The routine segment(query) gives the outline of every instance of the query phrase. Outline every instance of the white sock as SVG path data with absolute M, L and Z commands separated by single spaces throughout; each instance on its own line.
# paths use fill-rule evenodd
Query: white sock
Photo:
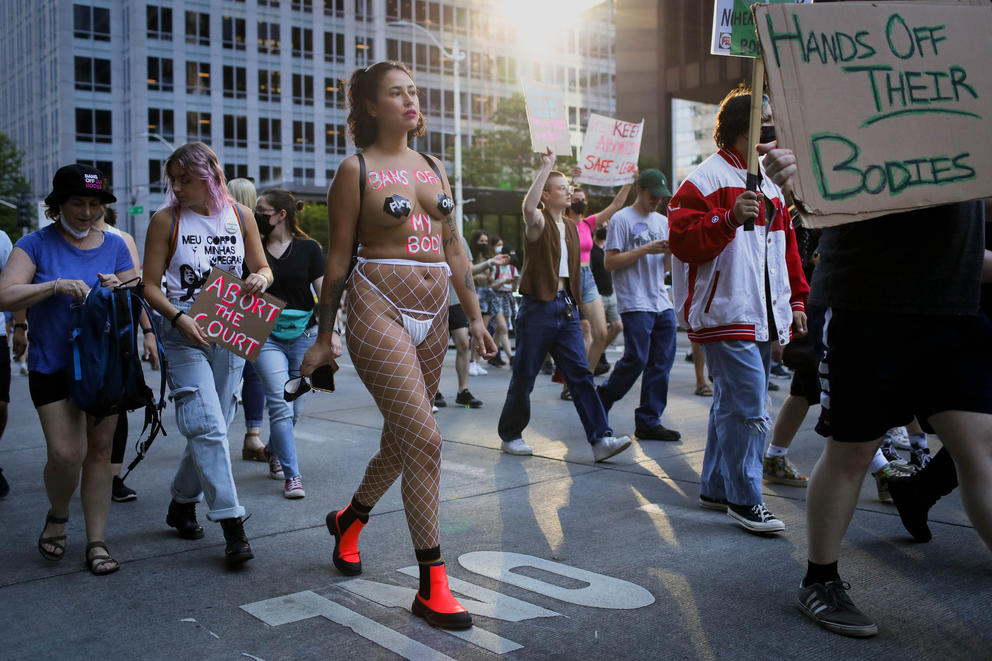
M 881 470 L 885 465 L 889 463 L 880 450 L 877 450 L 870 463 L 869 470 L 873 474 L 874 474 Z
M 928 448 L 927 436 L 924 432 L 924 434 L 909 434 L 909 441 L 912 449 L 923 449 Z
M 789 448 L 782 447 L 770 444 L 766 450 L 765 457 L 773 457 L 786 456 Z

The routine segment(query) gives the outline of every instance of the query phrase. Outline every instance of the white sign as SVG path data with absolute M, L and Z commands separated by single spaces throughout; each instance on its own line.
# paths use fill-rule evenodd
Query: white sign
M 638 123 L 628 122 L 592 113 L 586 131 L 579 163 L 582 173 L 576 180 L 580 183 L 598 186 L 614 186 L 631 182 L 636 170 L 644 124 L 644 120 Z

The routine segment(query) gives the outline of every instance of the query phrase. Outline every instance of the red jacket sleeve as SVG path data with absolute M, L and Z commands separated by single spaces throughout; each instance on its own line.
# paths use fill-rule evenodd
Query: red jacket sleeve
M 803 269 L 793 224 L 786 210 L 785 215 L 786 254 L 785 255 L 791 290 L 790 302 L 793 311 L 805 311 L 807 303 L 809 288 Z
M 686 181 L 679 188 L 668 207 L 668 217 L 670 233 L 670 246 L 673 254 L 681 261 L 688 264 L 698 264 L 707 262 L 717 257 L 735 237 L 737 227 L 731 220 L 732 210 L 720 205 L 719 199 L 724 190 L 718 190 L 705 198 L 691 181 Z

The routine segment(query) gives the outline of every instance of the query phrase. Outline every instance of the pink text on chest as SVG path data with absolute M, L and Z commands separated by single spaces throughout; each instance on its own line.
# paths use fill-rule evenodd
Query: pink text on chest
M 405 170 L 385 170 L 370 171 L 367 176 L 370 187 L 375 191 L 381 190 L 385 185 L 398 184 L 409 187 L 410 183 L 409 171 Z M 437 176 L 431 171 L 425 170 L 415 170 L 414 177 L 419 183 L 432 183 L 439 184 L 441 183 Z

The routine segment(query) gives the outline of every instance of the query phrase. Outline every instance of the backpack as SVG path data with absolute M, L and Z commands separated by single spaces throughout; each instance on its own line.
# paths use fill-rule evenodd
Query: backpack
M 145 421 L 141 434 L 150 433 L 144 442 L 138 441 L 138 456 L 128 468 L 128 473 L 140 461 L 159 432 L 166 435 L 160 418 L 165 405 L 165 385 L 167 377 L 167 363 L 157 330 L 152 323 L 160 359 L 161 381 L 157 403 L 153 391 L 146 385 L 142 368 L 140 346 L 143 341 L 143 333 L 139 321 L 141 311 L 145 310 L 151 319 L 152 314 L 142 295 L 144 284 L 139 282 L 131 286 L 122 285 L 112 288 L 106 288 L 98 284 L 92 288 L 82 303 L 73 303 L 71 310 L 71 335 L 72 370 L 69 374 L 69 397 L 80 409 L 100 420 L 111 415 L 122 414 L 145 407 Z

